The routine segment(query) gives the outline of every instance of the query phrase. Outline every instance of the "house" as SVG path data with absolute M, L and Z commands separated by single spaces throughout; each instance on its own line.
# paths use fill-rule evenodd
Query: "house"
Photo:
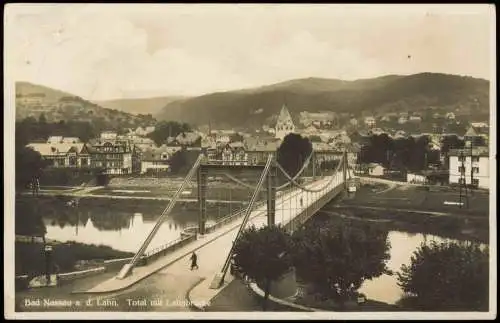
M 385 172 L 385 168 L 381 165 L 376 163 L 370 163 L 368 166 L 368 174 L 371 176 L 383 176 Z
M 90 140 L 89 150 L 91 158 L 91 167 L 103 169 L 104 173 L 109 174 L 132 174 L 132 169 L 134 148 L 130 141 L 117 139 L 108 133 L 104 137 L 101 133 L 101 138 Z
M 280 145 L 280 141 L 275 139 L 273 140 L 266 140 L 258 139 L 256 140 L 249 140 L 245 141 L 245 149 L 247 156 L 248 164 L 252 165 L 265 163 L 267 160 L 269 154 L 273 154 L 275 155 Z
M 222 133 L 216 135 L 216 139 L 215 140 L 217 144 L 224 144 L 222 145 L 228 144 L 231 140 L 231 135 Z
M 322 142 L 312 142 L 312 147 L 313 151 L 324 152 L 333 151 L 333 147 L 330 145 L 326 143 Z
M 62 141 L 56 141 L 53 137 L 49 137 L 53 139 L 44 143 L 31 143 L 26 146 L 40 153 L 43 159 L 49 161 L 49 166 L 57 168 L 87 168 L 91 166 L 89 150 L 87 145 L 81 142 L 75 143 L 67 143 Z
M 195 132 L 182 132 L 175 138 L 175 142 L 178 144 L 182 146 L 193 146 L 197 144 L 199 141 L 201 144 L 201 137 L 199 133 Z
M 426 184 L 427 182 L 427 177 L 421 174 L 407 173 L 407 176 L 406 181 L 409 183 L 415 183 Z
M 369 127 L 374 127 L 376 123 L 376 119 L 374 117 L 370 116 L 368 118 L 367 116 L 364 120 L 365 125 Z
M 285 136 L 291 133 L 295 132 L 295 126 L 293 122 L 292 118 L 286 106 L 287 105 L 283 105 L 279 114 L 278 117 L 275 128 L 275 138 L 277 138 L 281 140 L 283 140 Z
M 169 161 L 172 155 L 166 147 L 167 146 L 163 146 L 155 148 L 149 148 L 141 152 L 141 168 L 140 172 L 143 173 L 152 172 L 156 173 L 167 172 L 169 169 Z
M 322 127 L 332 127 L 333 123 L 337 118 L 336 112 L 327 111 L 319 112 L 310 112 L 304 111 L 300 113 L 299 119 L 301 124 L 305 127 L 311 126 L 311 124 L 319 128 Z
M 470 147 L 472 148 L 456 149 L 450 150 L 448 154 L 449 158 L 449 184 L 459 184 L 465 182 L 465 184 L 474 186 L 476 187 L 489 189 L 489 184 L 490 180 L 489 173 L 489 151 L 488 147 Z
M 446 112 L 445 118 L 449 120 L 454 120 L 456 117 L 454 113 L 452 112 L 448 112 L 447 114 Z
M 225 145 L 221 150 L 222 161 L 223 165 L 248 165 L 248 156 L 243 142 L 236 142 L 230 143 Z
M 464 135 L 464 139 L 466 146 L 485 146 L 488 139 L 488 136 L 486 131 L 486 135 L 483 131 L 477 130 L 471 126 Z
M 489 128 L 489 126 L 487 122 L 471 122 L 471 126 L 474 128 Z
M 385 133 L 385 131 L 383 129 L 379 128 L 374 128 L 372 129 L 371 129 L 370 133 L 373 135 L 380 135 Z
M 408 122 L 408 116 L 406 115 L 401 115 L 398 119 L 398 124 L 404 124 Z

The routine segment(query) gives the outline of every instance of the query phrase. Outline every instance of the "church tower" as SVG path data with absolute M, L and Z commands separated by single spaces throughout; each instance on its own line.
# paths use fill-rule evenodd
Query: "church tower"
M 287 135 L 294 132 L 295 130 L 295 126 L 293 122 L 292 118 L 286 106 L 287 105 L 283 105 L 279 114 L 275 128 L 275 137 L 281 140 Z

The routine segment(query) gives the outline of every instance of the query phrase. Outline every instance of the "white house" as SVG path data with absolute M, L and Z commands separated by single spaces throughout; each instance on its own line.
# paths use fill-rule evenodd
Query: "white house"
M 375 126 L 376 122 L 376 119 L 374 117 L 370 116 L 368 118 L 367 116 L 364 120 L 365 125 L 371 127 Z
M 100 139 L 103 140 L 116 140 L 117 138 L 117 133 L 113 131 L 105 131 L 100 134 Z
M 446 112 L 445 118 L 447 119 L 454 120 L 455 118 L 455 114 L 452 112 L 448 112 L 447 114 Z
M 376 163 L 372 163 L 368 165 L 368 171 L 369 175 L 374 176 L 383 176 L 385 168 L 381 165 Z
M 292 118 L 286 106 L 287 105 L 283 105 L 278 117 L 277 122 L 275 128 L 275 137 L 281 140 L 283 140 L 285 136 L 291 133 L 295 132 L 295 126 L 293 122 Z
M 489 189 L 489 152 L 488 147 L 477 147 L 467 148 L 461 149 L 454 149 L 449 151 L 449 183 L 459 184 L 461 179 L 461 174 L 463 174 L 462 180 L 465 179 L 465 184 L 476 186 L 480 188 L 484 188 Z
M 407 182 L 410 183 L 418 183 L 423 184 L 427 183 L 427 179 L 426 176 L 419 174 L 407 173 Z
M 398 124 L 404 124 L 408 122 L 408 117 L 404 115 L 403 115 L 399 117 L 398 120 Z
M 158 172 L 167 172 L 169 169 L 169 162 L 171 155 L 168 150 L 166 146 L 162 146 L 157 148 L 150 148 L 142 151 L 141 162 L 141 173 L 145 173 L 149 171 Z

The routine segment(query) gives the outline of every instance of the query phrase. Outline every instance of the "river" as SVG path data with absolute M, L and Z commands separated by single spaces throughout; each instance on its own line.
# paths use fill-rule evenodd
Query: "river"
M 161 212 L 157 207 L 155 211 L 131 212 L 111 208 L 105 209 L 101 208 L 81 207 L 80 209 L 69 212 L 58 212 L 57 215 L 45 216 L 43 220 L 47 229 L 46 238 L 63 242 L 74 241 L 87 244 L 104 245 L 120 251 L 136 252 L 153 228 Z M 189 207 L 175 207 L 163 223 L 147 250 L 153 249 L 179 238 L 182 231 L 186 228 L 198 225 L 198 210 L 191 204 Z M 219 206 L 209 206 L 207 210 L 207 225 L 211 225 L 218 219 L 228 215 L 230 211 L 240 209 L 241 205 L 233 205 L 230 210 L 228 204 Z M 143 200 L 137 202 L 144 204 Z
M 390 253 L 390 258 L 387 263 L 387 267 L 394 272 L 400 271 L 402 265 L 409 265 L 413 254 L 422 243 L 429 243 L 433 241 L 437 242 L 458 241 L 454 240 L 432 235 L 425 235 L 420 233 L 416 234 L 412 234 L 404 232 L 394 231 L 390 231 L 387 236 L 391 246 Z M 397 284 L 397 274 L 391 275 L 383 275 L 367 281 L 363 284 L 359 291 L 363 293 L 370 299 L 391 304 L 395 304 L 403 295 L 403 291 Z

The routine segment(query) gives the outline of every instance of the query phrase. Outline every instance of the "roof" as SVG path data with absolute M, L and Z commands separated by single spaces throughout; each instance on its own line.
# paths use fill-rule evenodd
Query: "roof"
M 474 127 L 471 126 L 467 131 L 464 136 L 465 137 L 477 137 L 478 135 L 478 134 L 474 128 Z
M 244 148 L 245 146 L 243 142 L 239 141 L 237 142 L 232 142 L 228 144 L 231 148 Z
M 40 153 L 42 156 L 65 155 L 73 149 L 76 153 L 81 153 L 85 144 L 83 143 L 31 143 L 26 146 Z
M 179 144 L 191 144 L 193 143 L 201 137 L 198 133 L 192 132 L 185 132 L 180 134 L 175 138 Z
M 58 143 L 62 141 L 63 140 L 63 136 L 49 136 L 48 141 L 47 139 L 47 143 Z
M 156 161 L 169 159 L 172 153 L 172 152 L 169 151 L 168 147 L 164 146 L 159 147 L 149 148 L 148 148 L 142 151 L 142 153 L 141 160 L 148 161 Z
M 312 147 L 314 151 L 331 151 L 333 150 L 331 146 L 325 143 L 321 142 L 312 142 Z
M 280 141 L 271 141 L 267 142 L 258 142 L 252 145 L 246 145 L 246 150 L 249 151 L 267 151 L 265 152 L 272 151 L 276 151 L 280 145 Z
M 287 105 L 283 105 L 278 116 L 277 123 L 277 125 L 289 122 L 293 124 L 293 121 L 291 115 L 288 110 L 286 106 Z

